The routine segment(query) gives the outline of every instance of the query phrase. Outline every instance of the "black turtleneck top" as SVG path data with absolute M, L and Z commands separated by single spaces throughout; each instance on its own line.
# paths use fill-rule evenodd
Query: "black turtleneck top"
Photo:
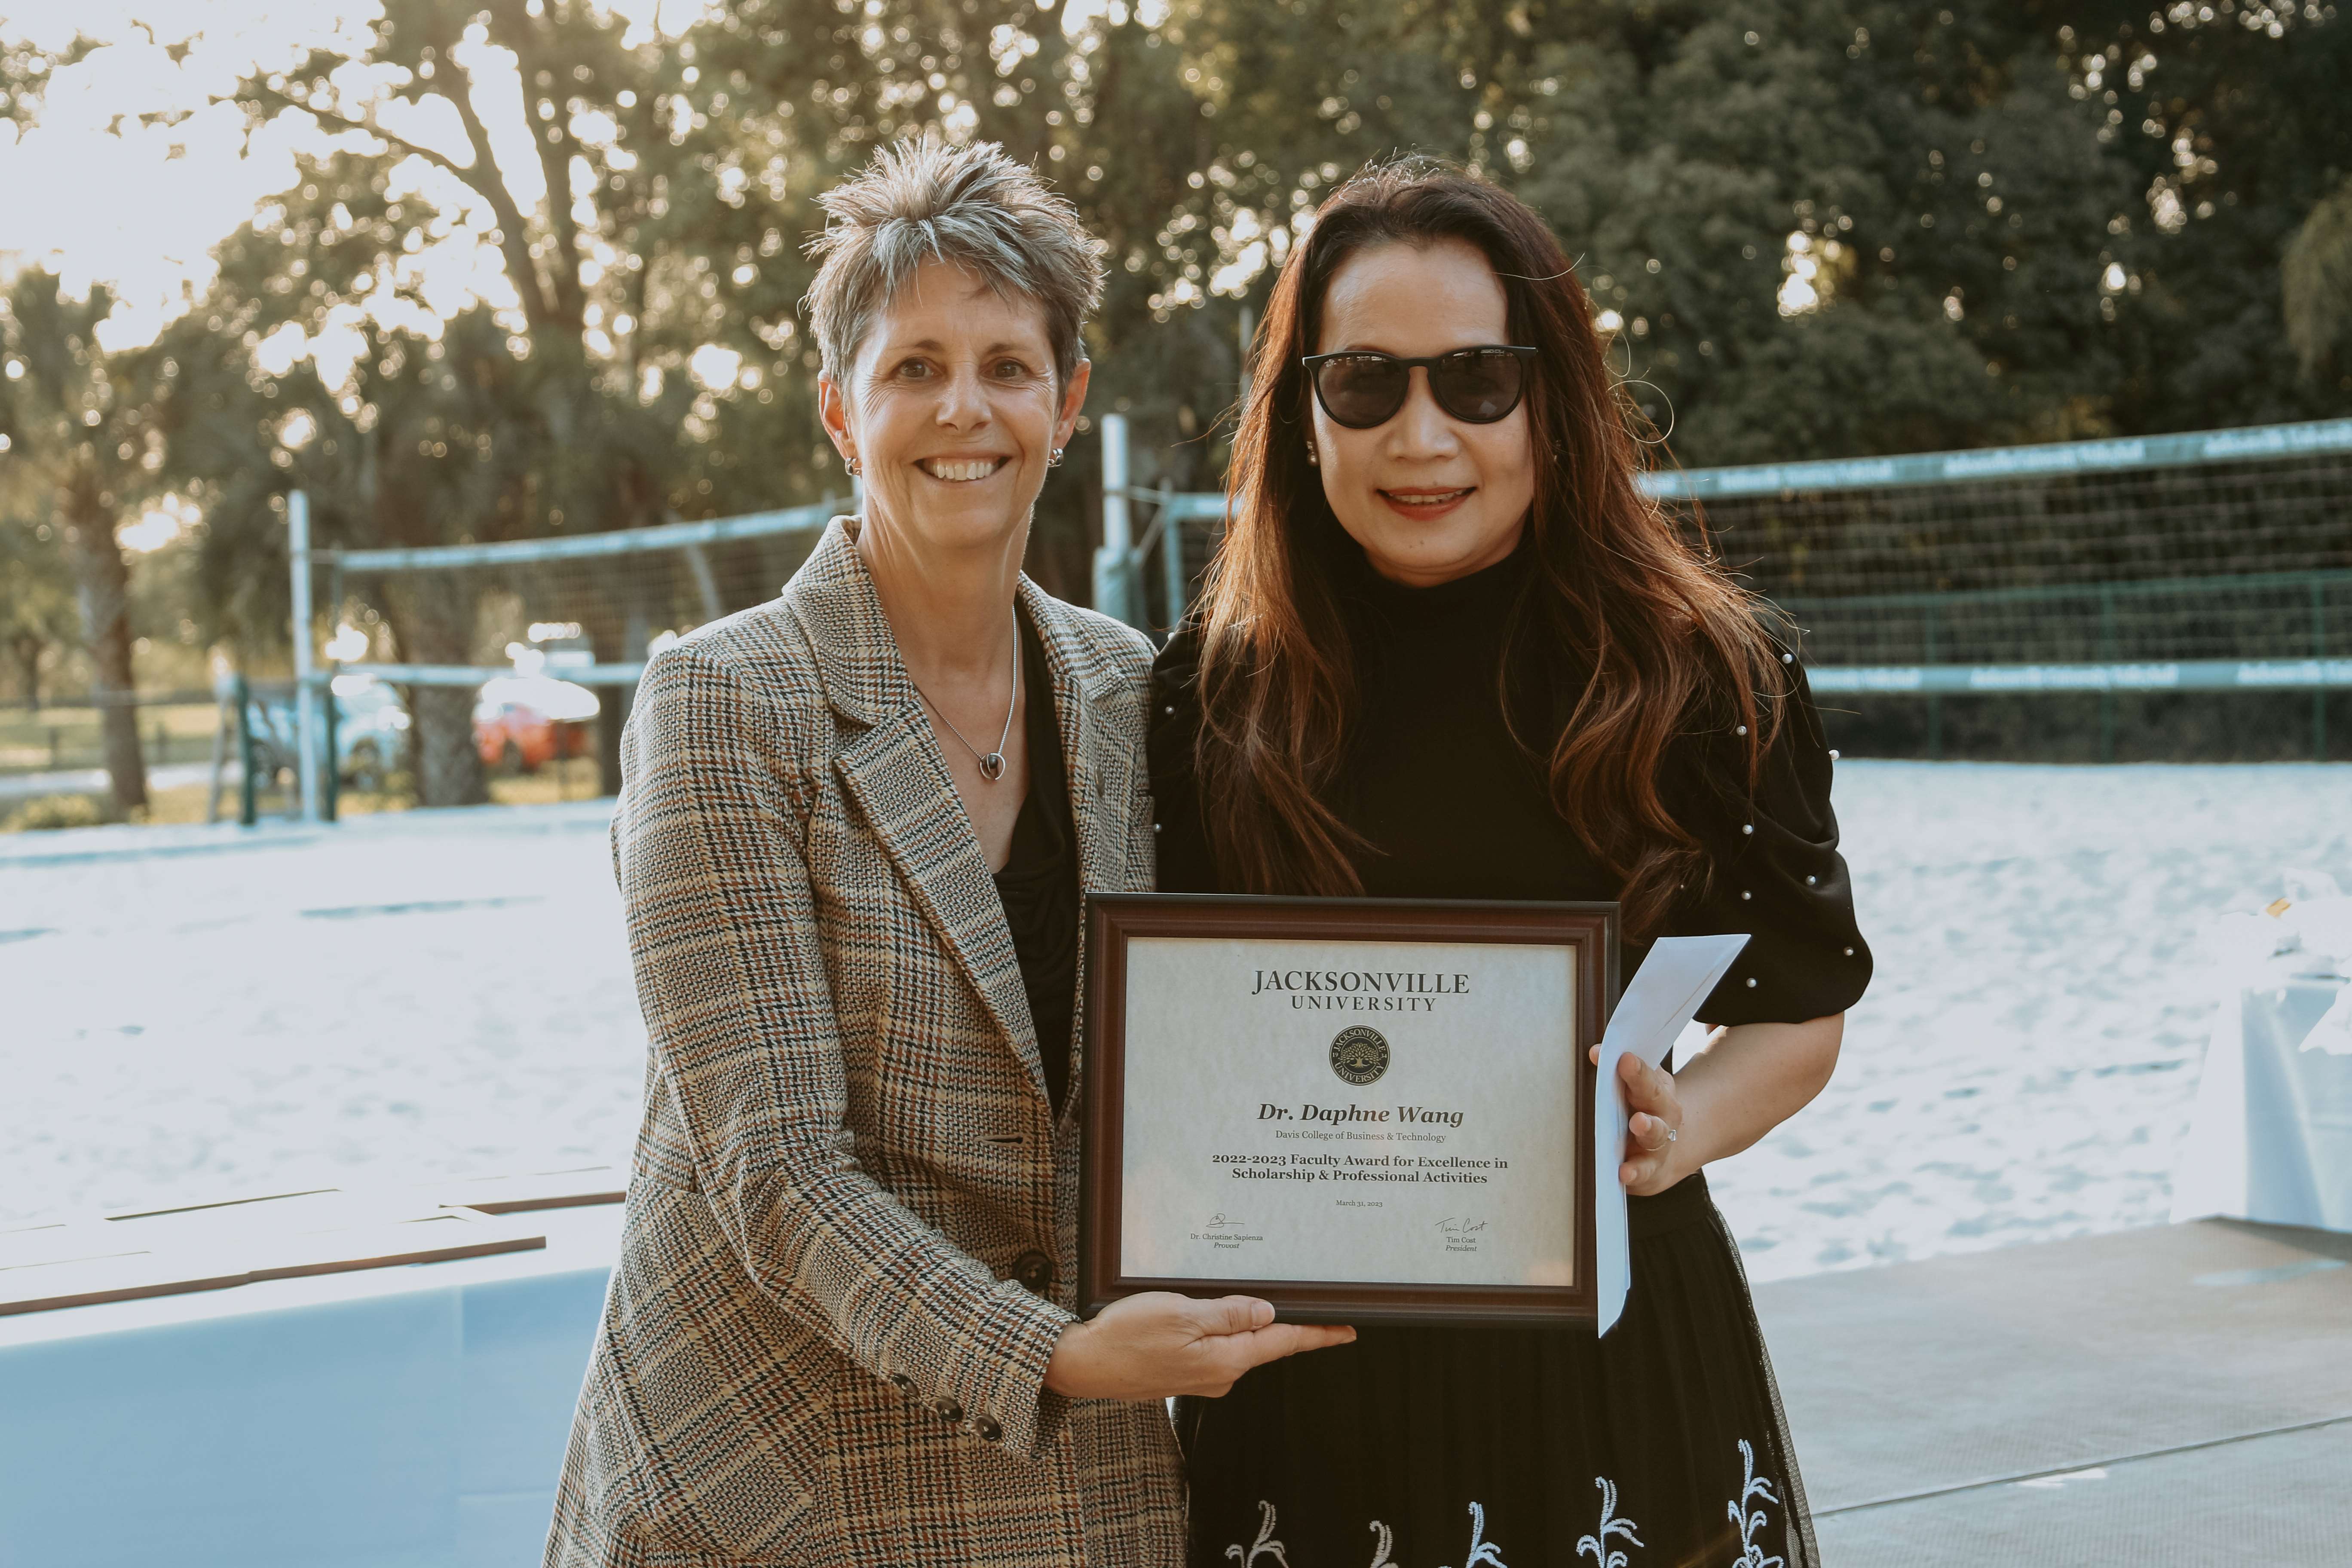
M 1354 554 L 1342 586 L 1360 684 L 1344 759 L 1326 803 L 1370 847 L 1355 858 L 1366 896 L 1394 899 L 1614 900 L 1621 890 L 1552 805 L 1541 765 L 1509 733 L 1501 696 L 1505 628 L 1530 567 L 1524 550 L 1499 564 L 1431 589 L 1406 588 L 1377 575 Z M 1748 931 L 1753 939 L 1698 1016 L 1710 1024 L 1803 1020 L 1842 1012 L 1861 995 L 1872 972 L 1869 952 L 1857 930 L 1830 801 L 1832 763 L 1801 669 L 1789 655 L 1795 683 L 1758 787 L 1748 790 L 1744 736 L 1698 728 L 1673 742 L 1661 763 L 1661 796 L 1704 847 L 1710 872 L 1686 889 L 1667 922 L 1667 935 Z M 1150 760 L 1158 823 L 1159 885 L 1162 891 L 1242 891 L 1217 866 L 1192 773 L 1199 723 L 1196 635 L 1190 627 L 1172 639 L 1155 665 Z M 1512 677 L 1518 692 L 1558 681 L 1522 637 Z M 1626 979 L 1646 952 L 1646 943 L 1623 944 Z
M 1016 952 L 1048 1091 L 1058 1114 L 1067 1086 L 1075 1008 L 1080 909 L 1076 830 L 1049 667 L 1041 640 L 1025 615 L 1019 619 L 1026 707 L 1024 727 L 1028 759 L 1029 786 L 1015 823 L 1006 865 L 992 875 Z

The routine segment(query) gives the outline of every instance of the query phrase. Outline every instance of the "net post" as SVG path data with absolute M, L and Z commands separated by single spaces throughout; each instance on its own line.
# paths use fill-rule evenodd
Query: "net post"
M 236 705 L 236 735 L 241 773 L 240 787 L 239 825 L 250 828 L 257 824 L 257 769 L 251 720 L 251 693 L 247 676 L 240 672 L 234 677 L 232 698 Z
M 2116 658 L 2116 591 L 2113 584 L 2102 584 L 2099 595 L 2100 648 L 2103 661 L 2112 665 Z M 2103 763 L 2114 763 L 2116 720 L 2116 700 L 2112 684 L 2102 687 L 2100 693 L 2100 714 L 2099 761 Z
M 1124 415 L 1111 414 L 1103 417 L 1101 434 L 1102 481 L 1102 543 L 1095 554 L 1093 578 L 1094 609 L 1102 614 L 1132 626 L 1136 618 L 1130 612 L 1129 584 L 1131 567 L 1131 539 L 1129 497 L 1129 426 Z
M 1189 579 L 1186 564 L 1182 523 L 1173 511 L 1172 482 L 1163 477 L 1159 494 L 1159 521 L 1169 634 L 1172 636 L 1182 624 L 1187 607 Z
M 223 788 L 223 779 L 230 735 L 230 716 L 228 708 L 234 688 L 224 673 L 216 669 L 215 683 L 215 713 L 211 757 L 211 773 L 205 821 L 208 826 L 218 821 Z
M 296 751 L 302 820 L 314 824 L 322 820 L 317 743 L 322 727 L 318 717 L 313 648 L 310 520 L 308 492 L 295 489 L 288 496 L 292 649 L 295 681 Z
M 2315 661 L 2324 661 L 2326 652 L 2325 627 L 2325 579 L 2314 575 L 2308 585 L 2311 618 L 2312 655 Z M 2315 681 L 2313 696 L 2313 739 L 2315 762 L 2325 763 L 2327 756 L 2326 727 L 2328 688 L 2324 679 Z
M 324 674 L 321 699 L 324 725 L 323 816 L 330 824 L 340 819 L 341 757 L 338 731 L 338 711 L 333 681 L 337 660 L 333 660 Z M 345 595 L 344 572 L 339 554 L 329 552 L 329 577 L 328 613 L 340 636 L 341 615 Z
M 331 824 L 339 819 L 340 768 L 337 731 L 337 708 L 331 677 L 324 684 L 320 696 L 324 764 L 320 780 L 321 820 Z
M 1940 694 L 1931 690 L 1927 699 L 1927 752 L 1930 761 L 1941 761 L 1942 755 Z M 1938 662 L 1940 605 L 1931 602 L 1927 610 L 1925 646 L 1925 663 L 1931 667 Z

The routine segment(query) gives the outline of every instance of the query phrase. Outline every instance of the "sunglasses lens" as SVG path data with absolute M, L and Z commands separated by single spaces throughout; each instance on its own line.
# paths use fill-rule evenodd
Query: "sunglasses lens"
M 1432 390 L 1440 405 L 1457 418 L 1475 423 L 1491 423 L 1507 416 L 1519 403 L 1524 385 L 1524 365 L 1521 356 L 1496 350 L 1472 350 L 1444 356 L 1432 370 Z
M 1361 428 L 1376 426 L 1393 416 L 1403 403 L 1411 372 L 1392 360 L 1370 355 L 1350 356 L 1325 360 L 1317 367 L 1316 388 L 1326 411 L 1334 421 L 1345 426 Z

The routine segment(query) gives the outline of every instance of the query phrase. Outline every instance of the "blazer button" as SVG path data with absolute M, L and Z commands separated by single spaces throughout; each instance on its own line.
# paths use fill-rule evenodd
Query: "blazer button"
M 913 1394 L 915 1387 L 913 1380 L 906 1374 L 895 1373 L 888 1375 L 887 1381 L 903 1394 Z
M 992 1418 L 982 1415 L 974 1418 L 973 1428 L 976 1434 L 984 1440 L 993 1442 L 1001 1440 L 1003 1434 L 1001 1426 Z
M 1054 1261 L 1040 1250 L 1023 1253 L 1015 1261 L 1013 1267 L 1013 1278 L 1034 1294 L 1044 1297 L 1051 1287 L 1055 1274 Z
M 932 1412 L 944 1420 L 951 1423 L 961 1421 L 964 1415 L 960 1403 L 949 1398 L 943 1398 L 931 1405 Z

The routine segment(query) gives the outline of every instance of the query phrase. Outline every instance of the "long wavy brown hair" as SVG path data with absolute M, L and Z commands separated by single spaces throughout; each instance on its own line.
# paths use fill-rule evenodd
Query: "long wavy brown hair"
M 1229 482 L 1227 531 L 1197 616 L 1202 716 L 1194 762 L 1213 851 L 1225 873 L 1251 891 L 1346 896 L 1362 890 L 1351 853 L 1364 849 L 1326 801 L 1344 755 L 1356 692 L 1355 657 L 1342 605 L 1355 545 L 1337 521 L 1307 452 L 1310 387 L 1299 360 L 1316 352 L 1328 286 L 1348 258 L 1374 245 L 1466 242 L 1485 255 L 1505 287 L 1511 342 L 1539 348 L 1526 399 L 1530 439 L 1555 459 L 1538 463 L 1525 544 L 1533 564 L 1507 621 L 1497 689 L 1516 738 L 1547 766 L 1554 806 L 1619 885 L 1629 937 L 1654 935 L 1682 887 L 1709 871 L 1698 840 L 1660 791 L 1661 761 L 1676 737 L 1706 730 L 1742 734 L 1751 789 L 1775 731 L 1789 677 L 1759 602 L 1717 565 L 1698 521 L 1682 527 L 1637 489 L 1646 424 L 1609 367 L 1588 299 L 1549 227 L 1525 203 L 1450 163 L 1417 156 L 1370 167 L 1330 194 L 1282 268 L 1253 355 L 1256 374 L 1239 420 Z M 1533 642 L 1536 698 L 1505 672 L 1528 667 L 1514 651 Z

